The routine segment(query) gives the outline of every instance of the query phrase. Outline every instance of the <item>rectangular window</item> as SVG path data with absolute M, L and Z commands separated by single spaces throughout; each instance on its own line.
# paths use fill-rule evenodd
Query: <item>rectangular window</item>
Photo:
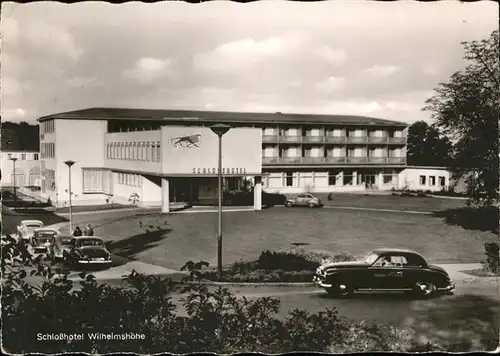
M 420 175 L 419 180 L 420 185 L 425 186 L 426 184 L 426 176 L 422 175 Z
M 142 142 L 139 142 L 138 145 L 138 160 L 142 161 L 143 159 L 143 149 Z
M 329 186 L 333 186 L 337 184 L 337 176 L 336 172 L 329 172 L 328 175 L 328 184 Z
M 34 155 L 34 160 L 39 160 L 39 155 L 40 154 L 36 153 Z
M 429 176 L 429 185 L 431 186 L 435 186 L 436 184 L 436 177 L 434 176 Z
M 351 172 L 344 172 L 343 179 L 343 185 L 353 185 L 353 173 Z
M 285 186 L 290 187 L 294 186 L 293 185 L 293 173 L 289 172 L 286 173 Z
M 85 168 L 81 170 L 83 175 L 82 184 L 82 192 L 85 193 L 99 192 L 103 192 L 103 169 L 89 169 Z
M 145 154 L 146 152 L 146 161 L 150 161 L 151 154 L 150 151 L 150 144 L 148 141 L 146 144 Z
M 22 153 L 24 154 L 21 154 L 21 160 L 26 160 L 26 154 Z
M 160 162 L 161 160 L 161 146 L 159 140 L 156 145 L 156 152 L 157 150 L 156 154 L 157 162 Z
M 394 176 L 391 174 L 384 174 L 383 177 L 383 184 L 392 184 L 394 180 Z
M 439 178 L 439 183 L 441 187 L 443 187 L 447 184 L 446 183 L 445 177 L 441 176 Z
M 156 162 L 156 144 L 153 142 L 151 146 L 151 160 L 152 162 Z
M 132 143 L 129 143 L 128 146 L 128 159 L 131 160 L 133 156 L 133 148 Z
M 136 144 L 135 142 L 131 144 L 132 146 L 132 153 L 131 158 L 132 160 L 136 160 Z

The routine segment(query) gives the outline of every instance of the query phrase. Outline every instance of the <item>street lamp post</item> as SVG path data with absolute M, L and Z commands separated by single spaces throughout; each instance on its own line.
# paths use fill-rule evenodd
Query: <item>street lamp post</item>
M 223 124 L 217 124 L 209 127 L 216 134 L 219 138 L 218 153 L 218 248 L 217 252 L 218 268 L 218 278 L 220 282 L 222 275 L 222 202 L 223 198 L 222 185 L 222 136 L 229 131 L 231 127 L 227 125 Z
M 12 181 L 14 192 L 14 209 L 18 208 L 17 207 L 17 201 L 16 182 L 16 164 L 17 158 L 15 157 L 9 156 L 9 159 L 13 162 L 13 166 Z
M 64 163 L 68 166 L 69 170 L 69 192 L 68 190 L 69 198 L 69 210 L 70 234 L 74 233 L 73 232 L 72 225 L 72 197 L 71 178 L 71 167 L 74 165 L 75 161 L 69 160 L 65 161 Z

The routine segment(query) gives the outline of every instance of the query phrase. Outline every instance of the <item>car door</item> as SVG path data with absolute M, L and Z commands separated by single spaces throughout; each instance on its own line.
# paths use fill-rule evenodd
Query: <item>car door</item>
M 299 194 L 298 196 L 297 194 L 296 201 L 296 205 L 298 205 L 303 206 L 305 202 L 305 195 L 303 194 Z
M 396 264 L 397 256 L 381 256 L 375 261 L 369 269 L 370 272 L 371 286 L 372 289 L 400 289 L 404 276 L 404 274 L 401 267 Z M 396 261 L 392 258 L 396 257 Z

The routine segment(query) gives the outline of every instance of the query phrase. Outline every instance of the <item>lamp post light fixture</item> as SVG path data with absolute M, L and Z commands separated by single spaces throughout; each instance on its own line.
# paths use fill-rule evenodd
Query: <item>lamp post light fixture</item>
M 11 178 L 12 176 L 12 181 L 14 193 L 14 211 L 17 207 L 17 201 L 16 182 L 16 164 L 17 158 L 15 157 L 11 157 L 13 156 L 9 154 L 9 161 L 10 159 L 13 163 L 13 172 Z
M 219 138 L 218 153 L 218 248 L 217 252 L 218 268 L 218 278 L 220 282 L 222 275 L 222 202 L 223 198 L 222 185 L 222 136 L 228 132 L 232 128 L 228 125 L 222 124 L 211 125 L 210 128 Z
M 69 230 L 71 235 L 73 233 L 72 224 L 72 198 L 71 179 L 71 167 L 77 162 L 70 160 L 68 160 L 64 162 L 68 167 L 69 169 L 69 188 L 68 192 L 69 196 L 69 218 L 70 226 Z

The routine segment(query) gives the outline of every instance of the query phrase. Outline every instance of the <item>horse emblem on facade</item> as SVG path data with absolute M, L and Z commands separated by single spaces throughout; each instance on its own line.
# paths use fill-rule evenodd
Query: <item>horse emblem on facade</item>
M 201 136 L 202 135 L 198 133 L 194 133 L 196 134 L 193 134 L 171 138 L 170 142 L 172 143 L 174 148 L 180 147 L 184 147 L 189 148 L 194 147 L 199 148 L 199 144 Z

